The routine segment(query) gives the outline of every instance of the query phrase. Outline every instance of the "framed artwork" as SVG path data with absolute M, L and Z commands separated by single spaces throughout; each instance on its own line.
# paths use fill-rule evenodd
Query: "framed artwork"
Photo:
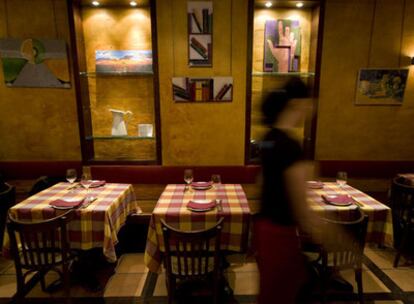
M 0 55 L 2 63 L 5 82 L 6 86 L 11 87 L 33 87 L 56 88 L 71 88 L 68 64 L 66 44 L 64 40 L 54 40 L 30 38 L 28 39 L 0 39 Z
M 96 73 L 128 73 L 132 74 L 137 73 L 152 73 L 152 50 L 96 50 L 95 53 Z
M 188 51 L 189 67 L 212 67 L 212 45 L 213 5 L 212 1 L 189 1 L 187 5 L 188 31 Z
M 265 20 L 264 43 L 264 53 L 263 72 L 296 72 L 300 71 L 301 41 L 301 30 L 299 20 L 281 19 L 276 20 Z
M 355 104 L 364 105 L 400 105 L 402 104 L 408 76 L 408 69 L 360 69 L 358 76 Z
M 232 100 L 233 78 L 231 77 L 198 78 L 180 77 L 175 77 L 172 79 L 173 89 L 173 97 L 176 102 L 228 102 Z

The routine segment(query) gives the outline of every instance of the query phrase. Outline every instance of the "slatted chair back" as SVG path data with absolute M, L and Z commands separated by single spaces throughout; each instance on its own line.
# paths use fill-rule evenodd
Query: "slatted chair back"
M 67 223 L 73 218 L 74 212 L 70 211 L 51 219 L 39 222 L 24 222 L 14 219 L 9 212 L 7 226 L 10 242 L 10 251 L 15 263 L 17 283 L 17 292 L 15 298 L 22 299 L 39 280 L 42 284 L 42 289 L 45 289 L 44 275 L 51 270 L 57 272 L 62 278 L 64 282 L 67 295 L 69 295 L 68 264 L 73 257 L 70 253 L 70 247 L 67 232 Z M 36 274 L 26 283 L 26 278 L 32 273 Z
M 207 280 L 211 279 L 213 286 L 213 303 L 218 303 L 218 286 L 220 278 L 220 238 L 222 229 L 222 225 L 224 218 L 220 218 L 218 222 L 212 227 L 206 230 L 190 231 L 184 231 L 178 230 L 168 225 L 165 221 L 161 219 L 165 249 L 164 264 L 166 271 L 169 303 L 172 303 L 176 284 L 176 280 Z
M 397 177 L 393 179 L 390 194 L 390 206 L 392 210 L 393 220 L 393 227 L 395 239 L 395 246 L 397 249 L 397 253 L 394 262 L 394 267 L 398 266 L 399 259 L 402 252 L 405 248 L 410 234 L 414 229 L 414 187 L 406 184 L 402 178 Z
M 336 269 L 361 268 L 367 230 L 368 216 L 360 212 L 360 217 L 353 221 L 337 221 L 324 219 L 323 232 L 323 240 L 324 244 L 323 248 L 322 261 L 324 265 L 332 267 Z

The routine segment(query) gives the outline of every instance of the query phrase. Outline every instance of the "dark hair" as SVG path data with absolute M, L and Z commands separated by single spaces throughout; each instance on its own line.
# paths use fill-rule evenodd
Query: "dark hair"
M 279 115 L 285 108 L 288 102 L 292 98 L 304 98 L 308 96 L 308 89 L 303 81 L 298 77 L 292 77 L 285 85 L 281 90 L 270 92 L 264 99 L 262 104 L 263 122 L 268 125 L 271 125 L 275 122 Z

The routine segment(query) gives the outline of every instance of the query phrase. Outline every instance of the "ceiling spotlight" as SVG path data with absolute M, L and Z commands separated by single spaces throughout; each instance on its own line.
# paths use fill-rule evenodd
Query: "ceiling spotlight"
M 298 2 L 297 4 L 296 2 L 296 7 L 300 8 L 304 6 L 303 2 Z
M 269 8 L 272 6 L 272 2 L 268 1 L 265 3 L 265 5 L 268 9 Z
M 92 5 L 95 6 L 99 6 L 100 5 L 99 1 L 92 1 Z
M 130 6 L 134 6 L 133 7 L 137 6 L 137 2 L 135 1 L 130 1 Z

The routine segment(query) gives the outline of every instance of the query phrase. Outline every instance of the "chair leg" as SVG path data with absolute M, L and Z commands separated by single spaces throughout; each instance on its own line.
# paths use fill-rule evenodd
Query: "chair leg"
M 357 283 L 358 292 L 358 296 L 360 304 L 363 304 L 364 302 L 363 293 L 362 276 L 362 269 L 356 269 L 355 272 L 355 279 Z
M 68 264 L 64 263 L 62 267 L 62 277 L 64 288 L 65 302 L 66 304 L 70 304 L 71 303 L 70 290 L 71 286 L 70 285 L 70 276 Z
M 406 244 L 408 237 L 409 231 L 409 227 L 407 226 L 404 230 L 403 236 L 398 249 L 397 248 L 397 253 L 395 257 L 393 267 L 397 268 L 398 266 L 399 260 L 402 252 L 406 246 Z
M 168 295 L 168 304 L 172 304 L 174 300 L 175 290 L 176 286 L 175 282 L 175 278 L 167 276 L 166 280 Z

